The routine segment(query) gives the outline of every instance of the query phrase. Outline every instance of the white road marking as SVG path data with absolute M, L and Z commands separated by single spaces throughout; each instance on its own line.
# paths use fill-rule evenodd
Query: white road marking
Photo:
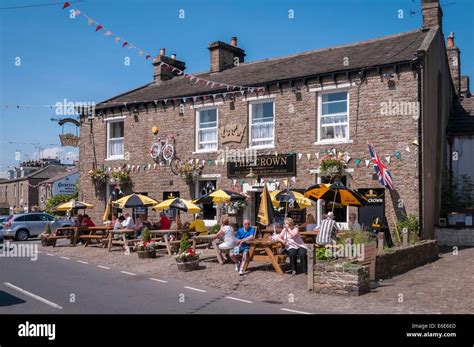
M 184 288 L 200 292 L 208 292 L 205 290 L 199 289 L 191 287 L 185 286 L 184 287 Z
M 37 295 L 27 291 L 12 284 L 8 282 L 4 282 L 4 285 L 19 292 L 20 292 L 25 295 L 32 297 L 32 298 L 44 303 L 48 305 L 58 309 L 62 309 L 63 308 L 59 305 L 46 299 L 41 297 Z
M 225 298 L 232 300 L 243 302 L 248 303 L 254 303 L 251 301 L 245 300 L 233 297 L 227 296 Z
M 125 271 L 122 271 L 120 272 L 128 275 L 136 276 L 136 274 L 134 273 L 129 272 Z
M 98 265 L 99 268 L 108 269 L 110 269 L 110 267 L 102 266 L 103 265 Z
M 62 256 L 60 258 L 64 259 L 69 260 L 70 258 Z
M 308 315 L 312 314 L 312 313 L 300 311 L 293 310 L 284 308 L 281 308 L 281 310 L 294 313 L 304 314 Z
M 163 283 L 168 283 L 168 281 L 158 279 L 154 278 L 148 278 L 151 280 Z
M 49 256 L 54 256 L 54 254 L 48 253 L 46 254 Z
M 77 262 L 84 264 L 89 264 L 89 263 L 84 261 L 78 260 Z

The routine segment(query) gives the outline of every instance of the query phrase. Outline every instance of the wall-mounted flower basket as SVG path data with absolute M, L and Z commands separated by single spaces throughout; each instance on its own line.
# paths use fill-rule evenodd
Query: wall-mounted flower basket
M 323 177 L 329 177 L 331 180 L 331 182 L 336 181 L 340 181 L 341 178 L 347 174 L 346 170 L 348 167 L 346 162 L 343 158 L 339 158 L 331 154 L 327 154 L 322 157 L 320 161 L 319 175 Z

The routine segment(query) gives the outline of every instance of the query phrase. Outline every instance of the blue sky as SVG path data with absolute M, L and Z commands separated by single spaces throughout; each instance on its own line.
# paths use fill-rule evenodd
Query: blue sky
M 115 33 L 154 55 L 164 46 L 168 55 L 176 52 L 177 58 L 186 62 L 188 73 L 209 70 L 208 42 L 218 40 L 229 42 L 231 36 L 238 36 L 239 46 L 246 50 L 246 61 L 274 57 L 364 40 L 411 30 L 421 27 L 420 0 L 306 0 L 242 0 L 238 1 L 222 0 L 163 1 L 159 0 L 89 0 L 73 4 L 71 8 L 78 8 Z M 58 136 L 63 129 L 49 119 L 56 116 L 53 109 L 35 107 L 28 109 L 5 108 L 4 105 L 29 104 L 53 104 L 64 99 L 71 101 L 96 102 L 152 81 L 152 65 L 132 51 L 116 44 L 112 38 L 103 36 L 103 32 L 95 33 L 82 16 L 72 20 L 59 1 L 59 5 L 0 10 L 0 77 L 0 173 L 15 163 L 15 150 L 21 150 L 21 160 L 37 157 L 38 148 L 29 143 L 41 143 L 44 156 L 59 154 L 63 158 L 73 158 L 75 150 L 70 147 L 60 148 Z M 455 32 L 457 45 L 462 51 L 461 62 L 462 74 L 473 76 L 473 5 L 471 0 L 444 0 L 444 33 Z M 0 0 L 0 8 L 17 6 L 56 3 L 51 0 Z M 404 10 L 404 19 L 397 18 L 399 9 Z M 124 59 L 129 56 L 131 66 L 125 66 Z M 21 58 L 21 66 L 15 66 L 16 57 Z M 294 10 L 294 19 L 289 18 L 289 10 Z M 184 19 L 179 18 L 180 10 L 184 10 Z M 64 130 L 75 130 L 71 127 Z

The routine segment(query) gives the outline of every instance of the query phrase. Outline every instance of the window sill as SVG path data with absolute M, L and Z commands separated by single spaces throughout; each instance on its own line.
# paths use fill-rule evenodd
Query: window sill
M 345 144 L 351 144 L 355 141 L 346 139 L 342 139 L 340 140 L 323 140 L 314 142 L 313 145 L 328 145 Z
M 110 157 L 103 159 L 106 161 L 113 161 L 120 160 L 124 160 L 124 156 L 119 156 L 121 157 Z
M 256 150 L 275 149 L 275 146 L 273 145 L 269 146 L 251 146 L 246 148 L 245 150 Z
M 218 150 L 199 150 L 192 152 L 192 154 L 207 154 L 218 153 Z

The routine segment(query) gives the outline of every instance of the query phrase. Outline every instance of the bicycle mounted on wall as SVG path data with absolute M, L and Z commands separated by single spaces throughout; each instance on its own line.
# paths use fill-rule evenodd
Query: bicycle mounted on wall
M 174 175 L 178 175 L 178 171 L 177 168 L 181 161 L 176 155 L 175 144 L 175 139 L 174 135 L 167 135 L 166 137 L 162 138 L 159 133 L 158 127 L 153 127 L 152 130 L 153 134 L 156 136 L 155 141 L 151 146 L 150 151 L 150 155 L 153 159 L 158 164 L 162 163 L 169 166 Z

